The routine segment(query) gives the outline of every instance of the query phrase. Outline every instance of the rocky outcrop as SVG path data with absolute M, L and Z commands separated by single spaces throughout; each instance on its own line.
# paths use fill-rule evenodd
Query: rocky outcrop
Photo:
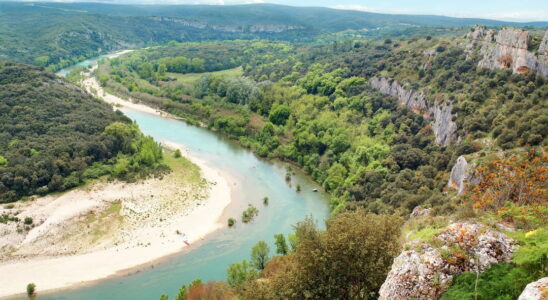
M 430 216 L 431 214 L 431 208 L 425 208 L 421 206 L 416 206 L 413 210 L 410 215 L 410 218 L 421 217 L 426 216 Z
M 548 30 L 547 30 L 540 45 L 539 44 L 538 57 L 537 72 L 541 73 L 544 77 L 548 77 Z
M 486 29 L 486 27 L 481 25 L 475 25 L 477 26 L 472 27 L 470 31 L 467 33 L 465 37 L 473 41 L 485 41 L 490 42 L 493 40 L 494 36 L 494 31 L 491 29 Z
M 480 67 L 494 69 L 510 69 L 514 73 L 524 73 L 529 71 L 536 72 L 544 77 L 548 77 L 548 61 L 546 51 L 548 40 L 548 32 L 544 37 L 539 48 L 538 55 L 528 50 L 530 41 L 529 32 L 522 29 L 512 28 L 503 28 L 495 37 L 495 43 L 491 43 L 489 40 L 485 40 L 480 51 L 482 58 L 477 65 Z M 468 36 L 472 39 L 478 38 L 481 34 L 474 34 L 475 31 Z
M 434 241 L 430 244 L 414 240 L 405 246 L 411 250 L 403 251 L 394 261 L 386 280 L 381 287 L 379 300 L 434 299 L 438 299 L 451 284 L 453 277 L 458 274 L 469 271 L 482 272 L 494 264 L 509 261 L 515 248 L 515 241 L 504 234 L 479 224 L 461 223 L 454 223 L 434 237 Z M 443 245 L 438 247 L 432 245 Z
M 519 297 L 518 300 L 543 300 L 548 299 L 548 277 L 545 277 L 535 282 L 533 282 L 527 285 L 522 293 Z
M 369 83 L 371 87 L 379 89 L 382 94 L 392 96 L 398 99 L 399 103 L 408 107 L 416 113 L 421 114 L 427 119 L 432 120 L 432 129 L 435 135 L 436 143 L 445 146 L 449 145 L 454 138 L 455 133 L 457 129 L 457 125 L 452 121 L 452 104 L 449 102 L 436 101 L 430 105 L 423 91 L 416 91 L 403 87 L 397 80 L 381 77 L 373 77 Z
M 459 156 L 456 162 L 452 168 L 449 180 L 447 186 L 453 188 L 457 190 L 457 194 L 461 194 L 465 191 L 467 184 L 478 184 L 477 176 L 475 176 L 474 171 L 475 165 L 468 163 L 464 156 Z

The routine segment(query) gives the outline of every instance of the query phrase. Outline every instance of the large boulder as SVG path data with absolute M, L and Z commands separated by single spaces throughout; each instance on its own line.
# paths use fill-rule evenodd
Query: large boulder
M 521 295 L 519 296 L 518 300 L 543 300 L 548 299 L 548 277 L 545 277 L 539 280 L 528 284 L 525 288 Z
M 387 277 L 380 290 L 380 300 L 434 299 L 438 299 L 450 285 L 454 276 L 464 272 L 482 272 L 493 264 L 510 261 L 515 245 L 515 241 L 504 234 L 480 224 L 462 223 L 454 223 L 435 236 L 431 242 L 412 241 L 406 245 L 407 250 L 402 252 L 394 261 Z

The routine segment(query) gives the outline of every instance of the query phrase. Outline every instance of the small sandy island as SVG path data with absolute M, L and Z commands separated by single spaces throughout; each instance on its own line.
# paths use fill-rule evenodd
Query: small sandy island
M 21 221 L 0 224 L 0 298 L 25 293 L 26 283 L 36 283 L 38 292 L 69 287 L 91 281 L 109 277 L 180 251 L 185 247 L 185 240 L 191 244 L 208 234 L 226 225 L 221 216 L 231 200 L 229 177 L 188 153 L 181 145 L 164 141 L 166 148 L 181 150 L 186 158 L 174 159 L 171 153 L 166 153 L 173 171 L 161 178 L 151 178 L 133 183 L 101 180 L 61 194 L 46 196 L 8 206 L 0 207 L 0 214 L 16 214 Z M 152 108 L 130 102 L 99 91 L 107 101 L 152 113 L 161 114 Z M 32 225 L 23 225 L 24 218 L 32 218 Z

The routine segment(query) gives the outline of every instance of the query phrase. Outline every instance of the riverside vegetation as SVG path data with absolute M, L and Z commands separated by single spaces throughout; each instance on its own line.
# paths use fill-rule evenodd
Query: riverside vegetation
M 427 36 L 398 40 L 387 39 L 381 42 L 353 41 L 336 42 L 325 46 L 269 41 L 238 41 L 171 44 L 139 51 L 102 63 L 96 74 L 106 89 L 119 95 L 139 100 L 232 137 L 261 156 L 286 160 L 297 164 L 331 194 L 332 217 L 325 233 L 319 231 L 311 236 L 329 234 L 329 225 L 343 217 L 354 218 L 350 223 L 376 218 L 363 210 L 387 217 L 391 215 L 407 216 L 418 205 L 430 209 L 429 213 L 451 220 L 473 217 L 486 223 L 509 222 L 524 231 L 545 228 L 542 221 L 546 216 L 546 156 L 544 148 L 547 133 L 546 100 L 548 91 L 546 79 L 534 73 L 514 74 L 507 70 L 490 70 L 476 67 L 482 58 L 479 51 L 467 51 L 463 46 L 468 39 L 454 36 L 434 37 Z M 306 284 L 309 288 L 291 287 L 291 280 L 303 284 L 306 280 L 298 253 L 301 238 L 294 240 L 295 252 L 273 259 L 264 270 L 245 262 L 229 269 L 228 288 L 219 282 L 206 287 L 203 283 L 194 283 L 192 288 L 206 291 L 225 290 L 246 299 L 312 298 L 331 293 L 329 299 L 374 299 L 391 264 L 367 271 L 368 277 L 378 273 L 380 280 L 364 279 L 332 281 L 344 275 L 325 276 L 327 281 Z M 488 298 L 492 273 L 504 272 L 510 282 L 525 268 L 534 268 L 533 274 L 508 293 L 514 299 L 528 282 L 546 275 L 545 265 L 546 249 L 541 248 L 539 256 L 528 257 L 524 264 L 496 265 L 479 278 L 487 290 L 475 291 Z M 478 168 L 475 177 L 485 179 L 472 190 L 458 195 L 447 186 L 450 170 L 461 155 L 490 170 Z M 407 107 L 376 89 L 375 78 L 387 78 L 412 91 L 420 91 L 426 102 Z M 434 122 L 425 110 L 436 103 L 450 107 L 448 121 L 433 133 Z M 444 297 L 455 299 L 471 291 L 467 275 L 461 275 Z M 397 254 L 380 244 L 361 245 L 368 251 L 381 251 L 388 262 Z M 516 178 L 516 171 L 525 176 L 514 185 L 507 184 Z M 331 267 L 317 266 L 316 272 L 325 272 Z M 440 142 L 437 134 L 443 134 L 446 141 Z M 232 278 L 238 269 L 239 280 Z
M 94 74 L 105 91 L 158 108 L 232 138 L 261 157 L 286 161 L 301 168 L 330 194 L 332 215 L 321 230 L 309 217 L 295 225 L 293 234 L 275 236 L 275 248 L 260 240 L 250 251 L 250 259 L 230 265 L 225 282 L 203 282 L 199 279 L 181 287 L 174 299 L 421 299 L 517 299 L 527 284 L 548 276 L 547 206 L 546 181 L 548 118 L 548 80 L 545 76 L 548 39 L 545 29 L 528 27 L 528 33 L 520 29 L 446 27 L 481 23 L 498 27 L 504 23 L 444 18 L 393 17 L 373 14 L 300 9 L 294 14 L 279 6 L 254 6 L 254 14 L 239 5 L 226 9 L 224 22 L 214 18 L 216 8 L 190 9 L 155 7 L 148 12 L 133 6 L 90 5 L 78 13 L 81 4 L 54 4 L 31 6 L 3 3 L 1 39 L 6 42 L 0 57 L 43 66 L 53 71 L 103 50 L 151 46 L 110 60 L 103 60 Z M 145 136 L 128 119 L 41 68 L 1 62 L 0 69 L 2 129 L 0 143 L 0 201 L 10 202 L 33 195 L 65 190 L 100 176 L 128 179 L 164 171 L 160 146 Z M 44 39 L 62 41 L 54 45 L 39 39 L 16 39 L 21 23 L 39 28 Z M 250 206 L 242 215 L 242 223 L 250 222 L 259 210 Z M 37 19 L 33 13 L 51 13 L 50 26 L 39 26 L 46 18 Z M 78 69 L 67 77 L 76 84 L 82 79 Z M 263 25 L 261 19 L 275 20 L 273 27 Z M 78 28 L 67 34 L 60 24 Z M 399 277 L 408 271 L 417 276 Z M 1 216 L 8 223 L 14 216 Z M 188 13 L 199 19 L 190 22 Z

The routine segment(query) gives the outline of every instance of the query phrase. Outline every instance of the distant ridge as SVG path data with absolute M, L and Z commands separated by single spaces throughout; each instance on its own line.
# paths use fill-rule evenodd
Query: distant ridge
M 548 21 L 538 22 L 513 22 L 476 18 L 461 18 L 433 15 L 415 15 L 389 14 L 327 8 L 323 7 L 296 7 L 272 4 L 220 5 L 143 5 L 115 4 L 84 2 L 66 3 L 44 2 L 0 2 L 0 14 L 25 14 L 42 13 L 65 14 L 99 14 L 113 16 L 159 16 L 183 18 L 206 22 L 210 24 L 238 26 L 262 24 L 293 25 L 305 26 L 327 31 L 334 32 L 351 29 L 373 28 L 389 26 L 401 27 L 418 26 L 440 26 L 444 27 L 465 26 L 480 24 L 491 26 L 525 26 L 548 27 Z

